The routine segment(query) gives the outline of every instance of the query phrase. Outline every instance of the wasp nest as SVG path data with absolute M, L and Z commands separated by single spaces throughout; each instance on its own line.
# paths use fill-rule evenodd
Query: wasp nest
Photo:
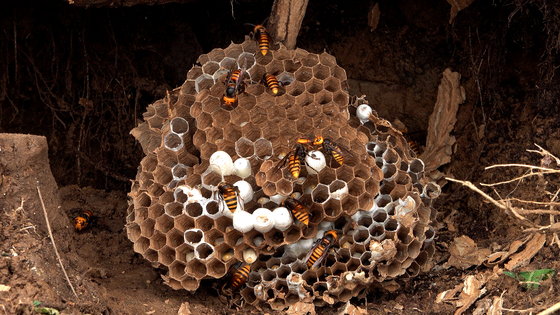
M 135 250 L 155 265 L 164 266 L 170 271 L 163 278 L 174 289 L 197 290 L 202 279 L 222 279 L 227 284 L 236 265 L 242 262 L 248 272 L 237 274 L 229 291 L 250 305 L 265 302 L 277 308 L 300 301 L 313 301 L 318 305 L 348 300 L 373 283 L 404 275 L 415 276 L 432 255 L 435 232 L 431 224 L 436 215 L 427 202 L 437 194 L 437 186 L 422 184 L 424 165 L 410 150 L 402 134 L 376 115 L 362 99 L 350 101 L 346 88 L 346 73 L 329 53 L 313 54 L 301 49 L 289 50 L 281 46 L 262 55 L 254 41 L 247 39 L 244 43 L 231 45 L 200 56 L 180 90 L 149 106 L 142 124 L 132 132 L 142 145 L 147 156 L 143 159 L 130 193 L 132 202 L 128 210 L 127 231 Z M 284 158 L 292 153 L 299 139 L 311 139 L 321 136 L 337 146 L 337 151 L 305 149 L 301 172 L 297 177 L 291 171 L 293 161 Z M 224 105 L 222 101 L 233 69 L 241 69 L 241 80 L 246 88 L 236 91 L 236 107 Z M 305 207 L 308 221 L 302 222 L 301 213 L 292 215 L 284 206 L 285 197 L 293 198 Z M 261 82 L 265 74 L 275 76 L 281 84 L 277 94 Z M 336 231 L 338 237 L 322 248 L 318 247 L 327 231 Z M 312 251 L 325 255 L 306 260 L 306 254 Z M 315 267 L 307 266 L 311 259 L 318 262 Z

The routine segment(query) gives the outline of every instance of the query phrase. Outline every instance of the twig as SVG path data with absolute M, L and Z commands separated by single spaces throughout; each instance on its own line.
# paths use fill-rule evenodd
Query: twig
M 560 302 L 557 303 L 549 308 L 537 314 L 538 315 L 547 315 L 552 314 L 556 311 L 560 310 Z
M 542 170 L 547 171 L 550 173 L 560 173 L 560 170 L 552 170 L 549 168 L 542 167 L 529 165 L 523 164 L 495 164 L 497 165 L 492 165 L 485 168 L 485 170 L 498 167 L 510 167 L 514 166 L 521 167 L 526 167 L 528 168 Z
M 40 190 L 39 185 L 39 181 L 37 181 L 37 188 L 38 194 L 40 199 L 44 214 L 48 230 L 53 246 L 56 255 L 61 266 L 63 272 L 66 278 L 66 279 L 70 286 L 72 291 L 76 297 L 77 298 L 79 297 L 78 296 L 68 276 L 61 259 L 56 246 L 52 232 L 48 218 L 47 212 L 44 203 Z
M 462 181 L 446 177 L 445 178 L 445 179 L 450 181 L 459 183 L 465 186 L 470 188 L 476 192 L 477 192 L 485 198 L 498 207 L 506 211 L 511 211 L 514 215 L 516 217 L 521 220 L 523 221 L 521 222 L 527 223 L 532 226 L 534 225 L 530 222 L 530 221 L 519 214 L 515 209 L 508 206 L 504 204 L 506 202 L 499 202 L 495 200 L 479 189 L 470 182 L 468 181 Z
M 560 205 L 560 202 L 541 202 L 528 200 L 524 200 L 516 198 L 509 198 L 505 200 L 517 201 L 515 202 L 526 203 L 542 205 L 547 205 L 551 206 Z M 558 213 L 559 215 L 560 213 L 560 212 Z
M 517 181 L 523 179 L 523 178 L 532 176 L 537 175 L 549 174 L 554 173 L 558 173 L 558 171 L 547 169 L 548 171 L 536 173 L 528 173 L 510 180 L 494 183 L 490 184 L 480 183 L 480 185 L 489 187 L 498 185 L 505 184 Z M 486 169 L 490 168 L 491 167 L 487 167 Z M 527 165 L 528 167 L 530 166 L 528 165 Z

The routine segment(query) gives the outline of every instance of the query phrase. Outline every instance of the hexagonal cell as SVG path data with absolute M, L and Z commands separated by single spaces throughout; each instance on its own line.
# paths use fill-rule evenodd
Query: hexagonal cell
M 299 240 L 301 237 L 301 232 L 300 227 L 296 226 L 292 226 L 285 231 L 284 232 L 284 238 L 285 242 L 290 244 L 295 242 Z
M 327 185 L 331 184 L 332 183 L 336 180 L 336 171 L 333 169 L 329 167 L 325 167 L 317 174 L 318 178 L 320 184 Z
M 253 142 L 260 138 L 261 136 L 261 131 L 260 127 L 256 125 L 251 122 L 248 123 L 242 126 L 242 131 L 243 137 L 244 137 Z
M 365 185 L 364 181 L 360 178 L 355 178 L 348 182 L 348 190 L 349 194 L 356 197 L 362 195 L 365 191 Z
M 313 79 L 306 83 L 306 91 L 312 94 L 315 94 L 323 90 L 323 82 L 320 80 L 313 78 Z
M 379 224 L 375 223 L 371 225 L 370 224 L 369 230 L 368 228 L 369 233 L 374 240 L 380 241 L 386 236 L 384 226 L 383 224 Z
M 183 232 L 189 229 L 190 229 L 194 228 L 195 224 L 194 223 L 194 219 L 184 214 L 177 216 L 174 221 L 174 227 L 178 230 Z
M 341 108 L 342 108 L 348 105 L 349 98 L 348 94 L 342 91 L 335 91 L 337 92 L 333 92 L 333 102 L 339 106 Z
M 298 81 L 294 81 L 287 89 L 287 93 L 292 96 L 298 96 L 304 93 L 305 91 L 305 84 L 302 82 Z
M 255 150 L 257 157 L 263 160 L 270 158 L 272 155 L 272 143 L 268 140 L 263 138 L 259 138 L 254 144 Z
M 243 93 L 239 95 L 238 96 L 238 101 L 240 105 L 238 108 L 241 108 L 246 110 L 250 110 L 256 105 L 257 101 L 256 102 L 256 97 L 247 93 Z M 237 108 L 236 111 L 238 110 Z
M 327 79 L 330 75 L 330 69 L 328 66 L 324 66 L 324 65 L 319 64 L 313 67 L 313 73 L 314 77 L 320 80 L 324 80 Z
M 166 235 L 159 231 L 154 231 L 154 232 L 151 238 L 150 239 L 150 248 L 156 250 L 158 250 L 165 246 L 166 240 Z
M 347 79 L 345 70 L 339 66 L 336 66 L 333 68 L 331 68 L 332 77 L 333 76 L 341 81 L 346 81 Z
M 220 67 L 219 63 L 214 61 L 210 61 L 201 66 L 202 67 L 203 73 L 211 75 L 213 75 Z
M 325 90 L 329 91 L 333 93 L 334 93 L 341 90 L 341 87 L 340 80 L 334 77 L 328 77 L 324 83 L 324 86 Z M 342 96 L 338 95 L 336 96 L 340 97 Z
M 181 203 L 176 202 L 172 202 L 170 203 L 166 203 L 164 206 L 165 212 L 169 217 L 173 218 L 183 213 L 183 204 Z
M 207 275 L 207 268 L 206 264 L 195 258 L 195 259 L 190 260 L 187 264 L 187 274 L 197 279 L 201 279 Z
M 348 187 L 346 183 L 343 181 L 338 179 L 331 182 L 328 187 L 329 187 L 329 194 L 331 198 L 340 199 L 347 195 L 348 193 Z
M 270 269 L 263 272 L 262 277 L 262 281 L 265 282 L 269 282 L 277 278 L 276 272 L 274 270 L 270 270 Z
M 195 89 L 197 93 L 201 93 L 200 92 L 205 89 L 209 89 L 214 83 L 214 80 L 212 76 L 207 74 L 201 74 L 195 81 Z
M 318 64 L 319 62 L 319 56 L 315 54 L 310 53 L 302 59 L 301 62 L 304 66 L 311 67 L 312 67 Z
M 327 220 L 331 221 L 335 219 L 342 213 L 343 209 L 342 202 L 339 200 L 333 199 L 331 198 L 325 203 L 324 207 L 325 215 Z M 345 207 L 343 211 L 348 211 Z
M 202 68 L 198 66 L 194 66 L 196 67 L 191 68 L 187 74 L 187 80 L 194 80 L 202 74 Z
M 153 219 L 149 218 L 140 224 L 141 235 L 144 237 L 148 238 L 152 237 L 152 236 L 154 232 L 155 221 Z
M 267 108 L 270 107 L 274 106 L 273 102 L 271 101 L 266 101 L 268 102 L 264 102 L 261 107 L 261 105 L 253 107 L 250 111 L 250 121 L 255 125 L 260 125 L 266 122 L 268 118 L 267 113 Z
M 149 249 L 142 254 L 145 259 L 153 263 L 155 263 L 159 265 L 158 258 L 158 253 L 157 251 L 152 249 Z
M 135 242 L 133 247 L 135 252 L 142 254 L 148 250 L 150 242 L 148 238 L 144 237 L 141 237 Z
M 155 228 L 157 230 L 163 232 L 161 233 L 166 233 L 173 228 L 174 224 L 174 219 L 167 215 L 162 215 L 156 219 Z
M 393 237 L 400 226 L 400 223 L 396 220 L 392 218 L 391 218 L 385 223 L 384 228 L 385 226 L 385 233 L 387 234 L 388 238 L 393 238 Z
M 240 232 L 234 229 L 233 229 L 229 231 L 226 230 L 226 232 L 224 236 L 224 241 L 229 245 L 233 247 L 234 247 L 242 243 L 243 239 L 243 233 Z
M 169 266 L 169 275 L 170 277 L 178 280 L 179 279 L 185 275 L 186 271 L 186 265 L 183 263 L 179 261 L 175 260 Z
M 287 196 L 293 193 L 293 186 L 291 181 L 287 179 L 283 178 L 277 182 L 277 192 L 282 195 Z
M 214 228 L 214 220 L 205 215 L 204 215 L 195 219 L 195 228 L 199 229 L 204 232 L 208 231 Z
M 184 234 L 184 238 L 186 243 L 191 245 L 195 245 L 199 243 L 203 240 L 204 235 L 203 231 L 202 231 L 198 229 L 188 229 L 190 230 L 186 230 Z
M 284 68 L 286 72 L 290 72 L 293 73 L 299 69 L 302 66 L 300 62 L 295 62 L 292 60 L 284 60 Z
M 164 206 L 161 204 L 154 204 L 147 208 L 147 217 L 151 218 L 152 219 L 156 219 L 162 215 L 163 213 L 164 215 Z
M 214 246 L 217 246 L 224 242 L 224 233 L 216 229 L 212 229 L 204 234 L 205 240 L 208 243 Z
M 370 236 L 369 230 L 363 227 L 357 227 L 359 228 L 355 230 L 353 234 L 353 239 L 355 244 L 362 244 L 367 243 L 368 240 Z
M 381 224 L 385 224 L 388 219 L 388 217 L 387 212 L 383 209 L 378 209 L 373 213 L 372 218 L 374 222 Z
M 165 134 L 163 141 L 165 147 L 170 150 L 176 151 L 180 150 L 183 146 L 183 141 L 182 137 L 174 133 L 170 133 L 166 135 Z
M 196 218 L 202 215 L 203 213 L 203 207 L 197 202 L 193 203 L 189 203 L 186 205 L 185 206 L 185 213 L 192 218 Z
M 328 188 L 329 187 L 324 184 L 318 184 L 312 192 L 312 199 L 315 203 L 319 203 L 320 204 L 324 203 L 330 198 Z
M 415 159 L 410 162 L 408 171 L 415 174 L 418 174 L 424 171 L 424 164 L 422 160 L 418 159 Z
M 363 215 L 365 216 L 360 217 L 357 221 L 358 226 L 362 226 L 367 228 L 368 227 L 373 223 L 373 221 L 372 217 L 368 215 Z
M 139 195 L 133 200 L 135 209 L 138 209 L 142 207 L 149 207 L 151 203 L 151 199 L 149 195 L 144 192 Z
M 348 214 L 353 214 L 358 209 L 359 205 L 358 198 L 350 195 L 346 195 L 341 201 L 341 205 L 343 210 Z
M 214 252 L 214 247 L 207 243 L 203 242 L 195 246 L 194 250 L 195 254 L 195 257 L 201 260 L 205 260 L 209 258 Z
M 255 151 L 254 143 L 248 139 L 244 137 L 240 137 L 235 143 L 235 149 L 238 156 L 248 158 L 254 155 Z
M 127 236 L 134 244 L 141 236 L 141 230 L 139 225 L 135 223 L 134 223 L 127 225 Z
M 310 208 L 310 219 L 309 224 L 312 225 L 317 225 L 323 221 L 325 215 L 325 211 L 323 206 L 318 204 L 313 203 Z
M 217 279 L 222 277 L 226 275 L 227 271 L 226 266 L 226 264 L 215 258 L 212 258 L 207 264 L 207 271 L 208 275 Z
M 306 82 L 310 80 L 313 76 L 313 73 L 311 68 L 307 67 L 302 67 L 298 69 L 294 74 L 296 81 L 302 82 Z
M 175 262 L 175 250 L 167 246 L 165 246 L 158 251 L 158 261 L 165 265 L 165 266 L 169 266 L 174 260 Z
M 375 205 L 379 208 L 382 208 L 386 206 L 393 201 L 390 195 L 382 194 L 381 194 L 377 196 L 374 201 Z

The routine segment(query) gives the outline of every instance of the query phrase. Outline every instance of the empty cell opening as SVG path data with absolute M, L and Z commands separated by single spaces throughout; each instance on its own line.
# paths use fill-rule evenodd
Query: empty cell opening
M 336 256 L 336 260 L 340 262 L 345 264 L 346 263 L 350 260 L 351 257 L 350 252 L 348 249 L 339 249 Z
M 254 148 L 255 146 L 256 155 L 261 159 L 266 159 L 272 156 L 272 143 L 268 140 L 263 138 L 259 138 L 255 143 Z
M 145 207 L 149 207 L 151 203 L 151 199 L 146 193 L 142 193 L 135 199 L 134 200 L 134 207 L 136 208 Z
M 237 63 L 240 68 L 243 67 L 245 67 L 245 69 L 248 69 L 252 67 L 255 63 L 255 58 L 253 54 L 248 52 L 242 52 L 237 59 Z
M 397 232 L 397 236 L 400 241 L 404 244 L 409 244 L 413 240 L 409 233 L 410 230 L 407 227 L 401 226 Z
M 346 197 L 342 199 L 342 210 L 343 208 L 345 212 L 350 213 L 354 211 L 358 208 L 359 205 L 357 197 L 351 196 L 346 196 Z
M 385 235 L 385 230 L 383 225 L 373 224 L 375 225 L 370 226 L 369 230 L 369 234 L 375 239 L 378 240 L 383 236 Z
M 348 185 L 348 190 L 351 196 L 359 196 L 365 192 L 365 185 L 363 180 L 359 178 L 355 178 L 349 182 Z
M 334 222 L 334 229 L 339 230 L 343 230 L 345 226 L 349 223 L 349 219 L 345 217 L 342 217 L 338 219 Z
M 152 236 L 154 231 L 155 222 L 151 219 L 148 219 L 141 223 L 140 227 L 141 235 L 148 238 Z
M 147 208 L 147 217 L 154 219 L 156 219 L 162 215 L 165 211 L 164 210 L 164 206 L 161 204 L 155 204 Z
M 330 69 L 327 67 L 322 65 L 318 65 L 313 68 L 314 76 L 316 78 L 320 80 L 324 80 L 328 78 L 330 75 Z
M 205 130 L 208 128 L 212 127 L 212 116 L 209 114 L 205 112 L 202 112 L 197 119 L 197 126 L 199 130 Z
M 221 175 L 214 172 L 212 171 L 211 171 L 210 167 L 209 170 L 205 172 L 202 177 L 202 181 L 205 185 L 212 186 L 217 186 L 222 180 L 222 179 Z M 216 166 L 211 167 L 213 168 L 212 170 L 219 171 L 219 168 Z
M 340 180 L 334 180 L 329 186 L 329 190 L 331 194 L 335 193 L 346 188 L 346 184 L 344 181 Z
M 395 176 L 394 181 L 396 184 L 404 186 L 409 184 L 411 181 L 411 179 L 409 175 L 405 172 L 401 170 L 400 169 L 397 173 L 396 178 Z
M 320 283 L 315 283 L 313 286 L 314 295 L 323 296 L 323 294 L 328 288 L 326 283 L 322 282 Z
M 207 243 L 201 243 L 203 244 L 199 244 L 195 249 L 196 255 L 197 255 L 199 259 L 206 259 L 208 258 L 213 254 L 214 250 L 213 246 Z
M 290 227 L 286 233 L 285 240 L 285 241 L 289 243 L 293 243 L 300 239 L 301 235 L 301 232 L 299 228 L 297 227 Z
M 209 61 L 202 66 L 202 69 L 205 74 L 213 75 L 220 67 L 219 63 L 218 63 L 214 61 Z
M 194 220 L 186 215 L 183 214 L 175 218 L 174 223 L 175 221 L 175 228 L 176 228 L 181 231 L 186 231 L 186 230 L 194 228 Z
M 343 69 L 339 66 L 335 66 L 333 70 L 332 68 L 331 71 L 333 76 L 341 81 L 345 81 L 347 79 L 345 70 Z
M 424 163 L 419 159 L 415 159 L 411 161 L 409 167 L 409 172 L 415 173 L 416 174 L 420 173 L 424 171 Z
M 166 247 L 159 251 L 158 256 L 159 257 L 158 260 L 163 264 L 166 266 L 169 266 L 175 259 L 175 251 L 172 249 L 168 247 Z
M 340 82 L 339 80 L 333 77 L 330 77 L 324 82 L 324 86 L 326 90 L 334 93 L 335 92 L 340 91 L 341 87 Z M 342 97 L 342 95 L 337 95 L 337 97 Z
M 223 139 L 223 130 L 215 127 L 214 127 L 207 129 L 206 134 L 207 142 L 215 143 L 216 144 L 219 140 Z
M 368 239 L 369 237 L 369 233 L 367 229 L 363 228 L 358 228 L 360 229 L 355 230 L 353 237 L 355 243 L 362 243 Z
M 183 233 L 182 233 L 177 230 L 171 230 L 167 235 L 167 244 L 173 248 L 175 248 L 179 246 L 184 243 Z
M 160 231 L 164 233 L 166 233 L 173 228 L 174 222 L 172 218 L 166 215 L 163 215 L 156 220 L 155 229 Z
M 424 252 L 421 252 L 415 260 L 420 266 L 422 266 L 426 263 L 428 259 L 428 255 L 427 252 L 423 251 Z
M 189 125 L 187 121 L 184 118 L 180 117 L 175 117 L 170 123 L 170 127 L 171 131 L 177 134 L 181 135 L 189 131 Z
M 197 259 L 193 259 L 188 262 L 187 266 L 187 270 L 188 274 L 193 276 L 197 279 L 200 279 L 207 275 L 207 268 L 206 264 L 203 263 Z
M 294 263 L 297 259 L 298 258 L 292 255 L 283 255 L 283 257 L 281 257 L 281 263 L 284 265 L 288 265 Z
M 373 223 L 373 219 L 369 216 L 362 216 L 358 221 L 357 223 L 359 226 L 368 227 Z
M 290 72 L 293 73 L 299 69 L 302 66 L 300 62 L 297 62 L 297 63 L 292 60 L 284 60 L 284 68 L 286 72 Z
M 390 194 L 393 189 L 395 188 L 395 184 L 394 181 L 387 181 L 383 180 L 379 190 L 380 194 L 382 194 L 386 195 Z
M 272 230 L 264 236 L 268 244 L 273 246 L 277 246 L 283 243 L 284 242 L 284 238 L 283 233 L 275 229 Z
M 319 182 L 324 185 L 329 185 L 335 181 L 336 179 L 336 173 L 334 169 L 328 167 L 324 167 L 318 175 Z
M 203 231 L 204 232 L 211 230 L 213 227 L 214 229 L 214 220 L 205 215 L 196 219 L 195 223 L 195 227 Z
M 386 231 L 395 232 L 399 227 L 399 222 L 394 219 L 390 218 L 386 223 L 385 225 L 385 229 Z
M 384 223 L 387 219 L 388 215 L 387 214 L 384 210 L 377 210 L 373 215 L 373 220 L 378 223 Z
M 369 266 L 371 263 L 371 258 L 372 256 L 371 252 L 368 251 L 361 255 L 360 260 L 361 264 L 365 266 Z
M 150 243 L 149 239 L 148 239 L 144 237 L 139 238 L 134 244 L 134 251 L 143 254 L 149 247 L 149 243 Z
M 198 203 L 190 203 L 185 206 L 185 210 L 188 215 L 193 218 L 196 218 L 202 215 L 203 211 L 203 210 L 202 206 Z
M 127 235 L 132 242 L 136 242 L 141 236 L 141 231 L 140 226 L 135 223 L 131 224 L 132 225 L 127 226 Z M 129 222 L 132 222 L 130 221 L 126 220 Z
M 382 157 L 386 163 L 387 164 L 394 164 L 398 162 L 399 158 L 398 154 L 392 149 L 390 148 L 386 150 Z
M 319 184 L 312 192 L 312 198 L 315 203 L 319 203 L 319 204 L 323 203 L 327 201 L 329 197 L 328 188 L 327 186 L 323 184 Z
M 309 272 L 305 272 L 302 277 L 307 284 L 311 286 L 313 286 L 318 281 L 317 277 L 313 271 L 312 275 L 311 272 L 307 271 Z M 311 275 L 308 275 L 309 273 Z M 307 274 L 308 276 L 306 277 Z
M 276 273 L 277 273 L 278 278 L 285 279 L 291 272 L 291 270 L 289 266 L 281 266 L 281 267 L 277 269 Z
M 342 211 L 342 206 L 340 200 L 330 199 L 328 203 L 325 206 L 325 215 L 329 217 L 335 217 L 339 215 Z M 344 210 L 348 211 L 347 209 Z
M 314 94 L 315 94 L 323 90 L 323 83 L 320 81 L 316 79 L 313 79 L 312 81 L 306 84 L 306 89 L 309 93 Z
M 156 262 L 158 259 L 158 252 L 154 250 L 150 249 L 145 252 L 144 251 L 143 257 L 147 260 L 151 262 Z
M 375 200 L 375 204 L 380 208 L 381 208 L 385 207 L 388 204 L 392 202 L 392 200 L 391 196 L 386 194 L 381 194 L 383 195 L 379 195 Z
M 204 234 L 201 230 L 195 229 L 190 229 L 192 230 L 187 230 L 184 235 L 185 241 L 190 244 L 196 244 L 200 243 L 203 238 Z
M 176 202 L 171 202 L 173 203 L 169 203 L 165 204 L 164 209 L 165 207 L 165 214 L 166 212 L 169 216 L 174 217 L 179 215 L 182 214 L 183 208 L 183 204 Z
M 337 261 L 335 257 L 332 255 L 327 255 L 324 260 L 324 265 L 328 268 L 332 267 Z
M 435 236 L 435 231 L 433 227 L 431 226 L 429 226 L 425 233 L 426 237 L 425 242 L 427 243 L 432 242 Z
M 359 259 L 355 258 L 351 258 L 347 266 L 348 271 L 355 271 L 359 268 L 361 264 Z
M 212 76 L 208 74 L 202 74 L 202 75 L 198 77 L 195 81 L 195 89 L 197 93 L 200 93 L 202 90 L 210 88 L 214 83 L 214 80 Z
M 318 55 L 309 53 L 311 54 L 309 54 L 301 60 L 301 62 L 304 66 L 311 67 L 312 67 L 318 64 L 319 63 L 319 59 Z
M 294 96 L 298 96 L 305 92 L 305 87 L 304 83 L 297 81 L 293 83 L 295 84 L 291 84 L 289 88 L 288 94 Z
M 348 94 L 345 93 L 341 91 L 335 91 L 333 95 L 333 101 L 341 108 L 347 105 L 349 100 Z
M 150 247 L 155 250 L 158 250 L 165 246 L 166 240 L 166 238 L 164 234 L 158 231 L 155 231 L 153 235 L 150 239 Z
M 266 270 L 262 275 L 262 280 L 265 281 L 270 281 L 274 280 L 277 276 L 275 271 L 271 270 Z
M 368 166 L 361 164 L 360 164 L 354 167 L 354 176 L 361 179 L 366 180 L 370 178 L 371 174 L 371 172 Z
M 182 203 L 180 204 L 187 202 L 188 200 L 188 195 L 184 193 L 185 192 L 181 189 L 176 189 L 174 192 L 174 198 L 175 202 Z
M 211 200 L 205 205 L 206 211 L 209 215 L 214 215 L 218 213 L 219 211 L 219 205 L 217 201 Z
M 414 259 L 415 258 L 419 255 L 422 244 L 419 241 L 415 240 L 409 244 L 408 249 L 408 256 Z
M 302 238 L 307 239 L 312 238 L 316 236 L 318 230 L 318 226 L 311 226 L 311 225 L 309 226 L 303 230 L 303 233 Z
M 226 265 L 222 262 L 218 260 L 213 260 L 207 265 L 209 274 L 210 275 L 216 278 L 219 278 L 225 275 L 227 271 L 226 269 Z
M 170 277 L 177 279 L 181 278 L 185 273 L 186 265 L 180 262 L 177 261 L 174 263 L 169 267 Z
M 305 82 L 309 81 L 312 77 L 312 69 L 308 67 L 302 67 L 296 71 L 295 76 L 296 80 L 300 82 Z
M 201 67 L 193 67 L 187 74 L 187 80 L 194 80 L 198 77 L 203 74 L 202 69 Z

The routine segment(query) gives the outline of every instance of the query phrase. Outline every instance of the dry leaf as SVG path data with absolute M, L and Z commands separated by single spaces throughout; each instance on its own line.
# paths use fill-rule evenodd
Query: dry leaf
M 531 258 L 535 256 L 540 249 L 542 248 L 546 241 L 546 234 L 534 234 L 532 239 L 527 243 L 525 249 L 521 252 L 511 256 L 511 260 L 504 266 L 507 270 L 512 270 L 520 266 L 527 264 Z
M 190 308 L 190 306 L 188 302 L 183 302 L 178 311 L 178 315 L 192 315 Z
M 510 246 L 509 250 L 507 252 L 503 251 L 497 252 L 492 254 L 487 257 L 484 263 L 487 267 L 492 267 L 500 264 L 504 262 L 512 255 L 531 238 L 527 238 L 524 240 L 517 240 L 513 242 Z
M 453 289 L 445 291 L 437 295 L 436 299 L 436 303 L 447 302 L 454 304 L 458 308 L 454 314 L 457 315 L 461 314 L 465 311 L 481 296 L 486 292 L 485 285 L 489 280 L 499 277 L 499 274 L 488 270 L 487 272 L 474 275 L 467 276 L 464 283 L 460 284 Z M 459 292 L 459 297 L 455 295 Z
M 440 166 L 449 163 L 451 159 L 453 145 L 456 141 L 455 137 L 450 135 L 456 121 L 456 115 L 459 105 L 465 101 L 465 93 L 464 89 L 460 84 L 461 75 L 447 68 L 443 73 L 443 77 L 439 86 L 437 100 L 433 112 L 430 117 L 429 122 L 428 133 L 426 141 L 426 148 L 421 157 L 425 164 L 425 173 L 429 174 Z
M 286 312 L 287 315 L 301 315 L 306 314 L 315 315 L 315 307 L 313 303 L 310 303 L 298 302 L 290 306 Z
M 339 313 L 338 315 L 363 315 L 367 314 L 366 310 L 362 308 L 354 306 L 348 301 L 345 306 Z
M 452 6 L 451 9 L 450 18 L 449 23 L 451 24 L 453 20 L 459 12 L 469 6 L 474 0 L 447 0 L 448 3 Z
M 379 5 L 377 2 L 374 7 L 372 9 L 368 14 L 368 26 L 370 27 L 370 31 L 373 32 L 377 27 L 379 22 L 380 16 L 380 12 Z
M 505 292 L 505 290 L 503 294 L 502 292 L 502 296 L 496 297 L 495 296 L 492 305 L 488 311 L 486 315 L 502 315 L 503 303 L 503 295 Z
M 451 256 L 448 261 L 444 265 L 445 268 L 452 266 L 457 268 L 466 269 L 474 265 L 480 265 L 485 260 L 487 256 L 491 254 L 490 250 L 486 248 L 482 249 L 478 249 L 476 243 L 471 239 L 467 236 L 462 236 L 455 239 L 450 245 L 449 250 Z
M 6 285 L 0 284 L 0 292 L 6 292 L 10 290 L 11 288 L 11 287 Z

